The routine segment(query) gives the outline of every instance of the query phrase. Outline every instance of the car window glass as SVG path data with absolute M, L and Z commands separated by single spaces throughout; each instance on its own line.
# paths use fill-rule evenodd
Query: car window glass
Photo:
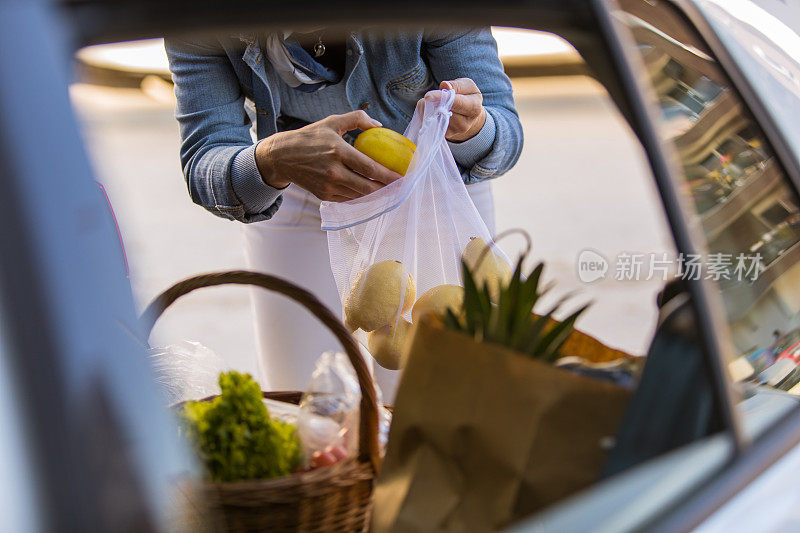
M 723 301 L 732 343 L 740 357 L 729 365 L 734 380 L 766 385 L 794 394 L 800 394 L 800 370 L 796 367 L 800 357 L 800 291 L 797 287 L 800 280 L 800 215 L 798 198 L 762 132 L 712 55 L 677 12 L 665 4 L 633 0 L 622 2 L 625 11 L 619 18 L 630 28 L 661 108 L 658 133 L 673 146 L 682 166 L 682 193 L 693 215 L 691 223 L 700 229 L 706 250 L 700 257 L 683 257 L 682 276 L 691 279 L 708 279 L 713 283 Z
M 778 0 L 753 0 L 741 1 L 719 0 L 695 0 L 695 4 L 703 14 L 741 70 L 747 77 L 749 83 L 760 93 L 760 101 L 782 134 L 797 150 L 800 145 L 800 131 L 797 127 L 795 118 L 800 112 L 800 65 L 798 61 L 800 50 L 800 37 L 797 32 L 800 27 L 800 19 L 795 4 Z

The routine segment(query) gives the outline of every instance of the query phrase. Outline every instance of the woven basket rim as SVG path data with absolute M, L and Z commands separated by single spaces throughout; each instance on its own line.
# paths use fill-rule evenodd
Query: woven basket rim
M 347 476 L 362 470 L 370 475 L 363 479 L 369 479 L 374 475 L 368 463 L 361 462 L 355 457 L 349 457 L 329 466 L 321 467 L 308 471 L 292 473 L 288 475 L 279 477 L 225 482 L 217 482 L 204 479 L 196 480 L 200 486 L 228 492 L 246 491 L 262 489 L 275 489 L 299 485 L 307 485 L 311 483 L 323 483 L 338 477 Z
M 187 476 L 180 481 L 193 487 L 210 512 L 209 517 L 218 517 L 216 528 L 231 532 L 252 531 L 364 531 L 369 523 L 372 493 L 381 458 L 378 442 L 378 408 L 374 383 L 356 341 L 341 321 L 311 293 L 285 280 L 265 274 L 245 271 L 229 271 L 195 276 L 179 282 L 162 293 L 151 303 L 140 318 L 143 330 L 149 335 L 156 320 L 175 300 L 197 289 L 228 284 L 253 285 L 282 294 L 303 306 L 332 331 L 342 345 L 355 370 L 361 390 L 360 415 L 358 438 L 358 456 L 344 459 L 333 465 L 305 472 L 299 472 L 275 478 L 226 482 L 217 482 Z M 294 396 L 295 392 L 282 391 L 262 395 Z
M 305 308 L 329 329 L 340 342 L 355 372 L 361 391 L 360 414 L 358 437 L 359 460 L 369 462 L 375 473 L 379 471 L 381 459 L 378 438 L 378 414 L 377 395 L 373 379 L 356 341 L 352 334 L 332 312 L 310 292 L 287 280 L 264 273 L 242 270 L 233 270 L 196 275 L 178 282 L 162 292 L 148 305 L 140 317 L 140 324 L 145 335 L 144 342 L 146 343 L 158 318 L 178 299 L 198 289 L 224 285 L 250 285 L 278 293 L 293 300 Z

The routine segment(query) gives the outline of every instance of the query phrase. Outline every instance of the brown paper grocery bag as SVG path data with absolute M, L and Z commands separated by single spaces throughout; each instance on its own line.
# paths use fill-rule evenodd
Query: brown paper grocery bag
M 498 345 L 478 343 L 466 335 L 442 328 L 429 319 L 418 326 L 397 395 L 386 457 L 376 486 L 373 528 L 376 532 L 459 531 L 487 531 L 501 528 L 596 481 L 605 457 L 599 441 L 614 434 L 628 399 L 628 391 L 614 385 L 571 374 Z

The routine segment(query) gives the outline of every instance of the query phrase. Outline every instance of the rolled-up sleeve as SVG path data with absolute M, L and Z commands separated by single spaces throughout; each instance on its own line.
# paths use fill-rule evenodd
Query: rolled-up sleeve
M 280 191 L 264 183 L 255 164 L 255 147 L 249 133 L 251 123 L 244 107 L 245 99 L 230 61 L 219 40 L 211 39 L 191 41 L 167 38 L 165 44 L 177 100 L 175 115 L 178 121 L 182 140 L 180 154 L 183 172 L 192 201 L 220 217 L 243 222 L 253 222 L 270 219 L 281 205 Z
M 485 123 L 479 132 L 474 136 L 464 141 L 458 142 L 447 141 L 455 160 L 459 166 L 466 168 L 471 168 L 479 161 L 488 155 L 492 148 L 494 143 L 496 131 L 493 116 L 487 112 Z
M 231 171 L 231 182 L 235 193 L 243 205 L 247 213 L 261 213 L 266 211 L 277 201 L 285 187 L 279 189 L 271 186 L 263 181 L 255 159 L 256 143 L 238 152 L 233 160 Z
M 496 43 L 489 28 L 479 28 L 466 31 L 454 32 L 435 30 L 426 32 L 423 44 L 423 51 L 437 82 L 466 77 L 473 79 L 483 95 L 483 104 L 488 116 L 484 126 L 475 137 L 460 143 L 450 143 L 450 148 L 460 168 L 465 183 L 472 183 L 500 176 L 512 168 L 519 158 L 523 144 L 523 131 L 514 103 L 511 83 L 498 56 Z

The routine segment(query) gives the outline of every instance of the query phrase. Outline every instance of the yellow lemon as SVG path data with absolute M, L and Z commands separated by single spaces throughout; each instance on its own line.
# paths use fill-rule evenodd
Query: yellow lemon
M 380 366 L 392 370 L 397 370 L 404 367 L 408 352 L 408 344 L 411 339 L 413 330 L 412 324 L 403 318 L 400 318 L 396 325 L 394 324 L 387 325 L 369 333 L 367 339 L 368 349 L 373 357 Z
M 456 315 L 460 313 L 464 297 L 464 291 L 462 287 L 455 285 L 446 284 L 434 287 L 423 294 L 414 305 L 412 309 L 412 321 L 416 324 L 425 315 L 432 313 L 440 315 L 445 314 L 447 309 L 451 308 Z
M 406 274 L 404 281 L 404 269 L 402 263 L 398 261 L 387 260 L 376 263 L 360 272 L 345 303 L 345 323 L 352 332 L 359 328 L 368 332 L 389 324 L 393 324 L 398 316 L 407 313 L 413 304 L 416 293 L 415 283 L 411 274 Z
M 356 139 L 354 147 L 358 150 L 385 167 L 396 172 L 401 175 L 405 175 L 416 148 L 415 144 L 404 136 L 392 130 L 380 127 L 364 130 Z
M 478 237 L 473 237 L 463 251 L 462 258 L 472 272 L 476 283 L 478 287 L 488 286 L 491 298 L 495 303 L 499 298 L 500 288 L 508 285 L 513 275 L 513 270 L 510 264 L 490 250 L 484 253 L 488 245 L 484 240 Z

